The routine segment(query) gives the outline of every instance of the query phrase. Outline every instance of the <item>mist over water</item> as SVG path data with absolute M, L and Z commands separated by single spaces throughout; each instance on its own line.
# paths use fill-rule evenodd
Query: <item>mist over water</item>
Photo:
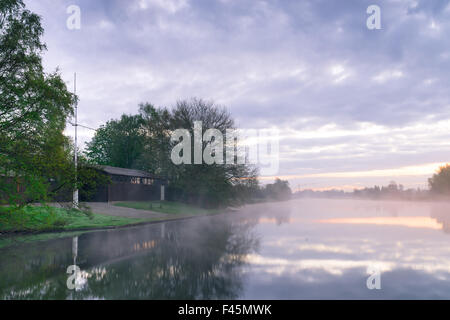
M 367 299 L 450 298 L 450 207 L 448 203 L 354 200 L 302 199 L 285 202 L 249 205 L 234 213 L 119 230 L 88 233 L 78 237 L 76 253 L 73 248 L 73 239 L 69 238 L 16 246 L 0 250 L 0 299 L 252 299 Z M 67 267 L 75 263 L 82 271 L 78 290 L 69 290 L 66 283 L 68 278 Z M 367 288 L 368 269 L 374 267 L 380 270 L 380 290 Z

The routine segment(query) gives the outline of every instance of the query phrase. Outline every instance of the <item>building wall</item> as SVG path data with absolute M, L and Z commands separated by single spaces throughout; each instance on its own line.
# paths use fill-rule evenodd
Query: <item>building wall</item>
M 108 186 L 108 197 L 109 201 L 151 201 L 160 199 L 160 186 L 154 185 L 148 185 L 125 183 L 113 183 Z
M 160 200 L 161 194 L 161 186 L 166 184 L 164 180 L 152 179 L 152 184 L 145 184 L 143 180 L 130 177 L 110 176 L 112 183 L 106 186 L 99 187 L 95 193 L 88 199 L 81 197 L 80 201 L 91 202 L 100 202 L 123 201 L 149 201 Z

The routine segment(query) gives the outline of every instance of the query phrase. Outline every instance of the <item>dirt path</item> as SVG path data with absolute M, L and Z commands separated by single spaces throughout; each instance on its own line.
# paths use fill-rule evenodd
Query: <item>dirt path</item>
M 171 215 L 147 210 L 139 210 L 130 208 L 120 207 L 116 206 L 111 203 L 104 203 L 90 202 L 85 204 L 91 208 L 92 212 L 112 216 L 116 216 L 130 218 L 160 218 L 171 217 Z

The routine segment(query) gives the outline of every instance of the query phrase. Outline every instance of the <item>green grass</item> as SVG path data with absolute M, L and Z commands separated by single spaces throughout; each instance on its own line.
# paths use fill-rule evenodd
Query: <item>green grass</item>
M 93 231 L 80 231 L 76 232 L 69 232 L 47 233 L 42 233 L 34 235 L 29 235 L 10 237 L 0 238 L 0 249 L 10 246 L 15 245 L 40 241 L 46 241 L 54 239 L 65 238 L 70 238 L 81 235 L 85 233 L 91 232 Z
M 153 201 L 149 202 L 126 202 L 116 203 L 115 206 L 130 208 L 141 210 L 150 210 L 156 212 L 168 214 L 181 215 L 201 215 L 214 214 L 220 211 L 217 209 L 207 209 L 201 208 L 178 202 L 160 201 Z
M 103 215 L 93 213 L 87 214 L 77 210 L 69 210 L 60 208 L 42 207 L 27 207 L 19 209 L 13 211 L 9 208 L 5 207 L 0 207 L 0 233 L 23 232 L 39 232 L 57 230 L 64 230 L 68 231 L 77 229 L 122 226 L 134 224 L 149 221 L 149 219 L 139 219 L 119 217 Z
M 199 215 L 215 214 L 219 212 L 218 208 L 210 210 L 176 202 L 164 202 L 157 201 L 153 202 L 129 202 L 117 203 L 115 206 L 146 210 L 168 214 L 170 215 L 164 217 L 140 219 L 111 216 L 92 213 L 87 213 L 77 210 L 39 206 L 31 206 L 13 210 L 8 207 L 0 206 L 0 248 L 20 243 L 26 242 L 43 241 L 55 238 L 68 237 L 86 232 L 90 229 L 99 229 L 107 227 L 112 227 L 129 226 L 145 222 L 154 222 L 166 220 L 175 220 L 181 218 Z M 20 232 L 25 234 L 10 237 L 14 232 Z M 58 233 L 48 233 L 52 231 L 58 231 Z

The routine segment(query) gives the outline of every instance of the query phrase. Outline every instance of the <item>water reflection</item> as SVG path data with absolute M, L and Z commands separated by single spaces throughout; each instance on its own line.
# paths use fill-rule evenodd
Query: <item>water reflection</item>
M 206 218 L 187 221 L 153 225 L 144 227 L 86 234 L 78 238 L 51 241 L 47 243 L 30 245 L 26 247 L 14 248 L 1 252 L 2 256 L 0 263 L 0 298 L 5 299 L 87 299 L 233 299 L 238 297 L 242 290 L 242 273 L 240 268 L 245 264 L 245 256 L 257 249 L 258 242 L 251 232 L 254 221 L 241 221 L 222 218 L 210 219 Z M 81 269 L 82 287 L 78 290 L 68 290 L 66 284 L 67 277 L 66 270 L 73 260 Z
M 361 299 L 450 298 L 450 239 L 448 235 L 450 216 L 449 205 L 444 203 L 387 202 L 380 201 L 314 200 L 304 199 L 280 203 L 267 203 L 248 206 L 236 213 L 219 216 L 153 225 L 144 227 L 86 234 L 78 238 L 57 240 L 0 250 L 0 298 L 47 299 Z M 66 284 L 68 276 L 66 269 L 75 262 L 82 269 L 79 290 L 68 290 Z M 381 271 L 381 290 L 369 290 L 366 285 L 369 269 L 375 266 Z
M 432 207 L 430 216 L 442 225 L 442 229 L 445 233 L 449 234 L 450 232 L 450 207 L 448 204 L 444 204 L 440 203 L 442 204 L 437 204 Z
M 363 224 L 400 226 L 412 228 L 426 228 L 439 230 L 443 228 L 440 222 L 430 217 L 367 217 L 363 218 L 339 218 L 335 219 L 319 220 L 318 223 L 341 224 Z
M 429 216 L 399 216 L 399 212 L 398 208 L 392 207 L 384 208 L 380 206 L 375 206 L 375 211 L 378 213 L 383 212 L 387 212 L 389 216 L 380 215 L 382 216 L 357 217 L 346 217 L 317 220 L 318 223 L 337 224 L 367 224 L 393 226 L 400 226 L 412 228 L 424 228 L 442 230 L 446 233 L 450 233 L 450 205 L 446 203 L 439 203 L 437 204 L 432 204 L 431 207 Z M 369 212 L 366 206 L 364 212 Z
M 289 205 L 295 209 L 289 224 L 277 229 L 273 226 L 258 225 L 257 230 L 265 236 L 259 253 L 249 255 L 252 273 L 248 274 L 249 284 L 243 298 L 270 299 L 275 297 L 285 299 L 450 299 L 450 251 L 448 234 L 441 232 L 443 225 L 430 213 L 438 211 L 442 220 L 448 217 L 446 204 L 335 200 L 293 200 Z M 375 265 L 381 272 L 381 290 L 369 290 L 365 284 L 369 275 L 368 270 Z

